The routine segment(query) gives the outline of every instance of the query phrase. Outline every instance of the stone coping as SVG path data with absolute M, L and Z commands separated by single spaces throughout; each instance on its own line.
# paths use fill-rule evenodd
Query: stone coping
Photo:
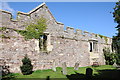
M 20 14 L 28 16 L 30 15 L 41 7 L 42 7 L 47 4 L 43 3 L 41 4 L 37 7 L 33 9 L 27 13 L 26 13 L 19 11 L 17 13 L 17 17 L 19 13 Z M 0 9 L 0 11 L 2 11 L 3 12 L 11 15 L 11 20 L 14 21 L 18 21 L 16 18 L 16 20 L 12 18 L 12 13 L 11 12 Z M 64 25 L 63 23 L 59 22 L 58 23 L 48 8 L 48 12 L 51 14 L 51 15 L 57 24 Z M 45 7 L 49 8 L 47 6 Z

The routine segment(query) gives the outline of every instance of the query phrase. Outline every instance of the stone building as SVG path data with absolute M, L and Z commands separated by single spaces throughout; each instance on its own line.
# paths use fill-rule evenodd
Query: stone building
M 16 20 L 12 19 L 12 14 L 9 12 L 2 10 L 0 10 L 0 27 L 6 27 L 8 28 L 4 30 L 0 30 L 0 61 L 4 61 L 6 65 L 9 65 L 11 73 L 12 72 L 20 72 L 20 67 L 22 64 L 21 60 L 22 60 L 26 53 L 31 60 L 34 66 L 34 70 L 41 69 L 48 69 L 52 68 L 53 64 L 54 62 L 56 67 L 63 65 L 61 64 L 65 62 L 66 62 L 68 67 L 72 67 L 74 66 L 76 62 L 80 64 L 79 66 L 81 67 L 84 66 L 89 66 L 93 64 L 93 62 L 97 62 L 101 65 L 104 65 L 105 63 L 103 52 L 103 48 L 107 47 L 111 49 L 111 47 L 112 39 L 108 37 L 102 36 L 98 34 L 91 33 L 77 29 L 76 31 L 74 28 L 68 27 L 64 31 L 64 24 L 56 21 L 55 19 L 48 8 L 45 3 L 43 3 L 37 7 L 29 12 L 29 13 L 18 12 L 17 14 L 17 18 Z M 19 34 L 15 31 L 12 29 L 24 30 L 26 26 L 25 27 L 25 23 L 29 22 L 39 17 L 42 16 L 47 19 L 47 28 L 45 32 L 44 31 L 45 36 L 46 46 L 47 51 L 40 51 L 39 45 L 39 41 L 37 39 L 25 40 L 24 37 Z M 7 36 L 5 37 L 3 39 L 3 36 Z

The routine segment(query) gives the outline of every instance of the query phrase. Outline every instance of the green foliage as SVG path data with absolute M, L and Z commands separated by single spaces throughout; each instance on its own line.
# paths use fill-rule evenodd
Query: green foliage
M 99 34 L 99 36 L 102 40 L 103 37 L 104 36 Z
M 15 80 L 15 76 L 16 77 L 13 73 L 10 73 L 1 77 L 3 78 L 0 80 Z
M 1 34 L 0 37 L 3 38 L 9 38 L 10 40 L 10 37 L 8 36 L 3 35 L 5 34 Z
M 108 40 L 107 37 L 99 34 L 99 36 L 102 40 L 103 37 L 107 45 Z
M 32 72 L 33 66 L 31 63 L 31 60 L 29 59 L 27 55 L 25 55 L 24 59 L 22 61 L 23 64 L 24 65 L 20 66 L 21 71 L 23 75 L 27 75 L 32 74 L 33 70 Z
M 114 10 L 113 14 L 114 20 L 117 24 L 118 23 L 117 27 L 116 27 L 118 32 L 116 36 L 113 36 L 113 49 L 116 50 L 117 53 L 120 54 L 120 1 L 118 2 L 117 2 L 115 7 Z
M 38 78 L 47 78 L 45 77 L 50 76 L 50 80 L 54 80 L 54 79 L 51 78 L 65 78 L 62 80 L 69 80 L 69 79 L 67 79 L 66 75 L 64 75 L 61 73 L 62 69 L 61 67 L 56 67 L 57 71 L 55 73 L 52 69 L 42 70 L 38 70 L 34 71 L 31 75 L 23 75 L 19 73 L 15 73 L 17 79 L 20 78 L 20 79 L 25 78 L 25 80 L 28 78 L 28 80 L 32 80 L 29 78 L 32 78 L 34 80 Z M 101 65 L 103 66 L 95 67 L 88 66 L 86 67 L 79 67 L 79 70 L 77 71 L 74 70 L 74 67 L 67 67 L 68 73 L 68 75 L 75 74 L 76 74 L 76 72 L 80 74 L 85 74 L 86 68 L 92 68 L 93 70 L 93 75 L 99 75 L 99 70 L 106 70 L 107 69 L 111 71 L 112 70 L 113 70 L 117 69 L 111 65 Z M 111 79 L 109 77 L 111 76 L 108 75 L 106 75 L 104 76 L 109 78 L 109 79 L 101 79 L 104 80 L 109 80 Z M 70 80 L 87 80 L 85 79 L 76 79 L 73 78 L 71 79 Z M 96 79 L 94 80 L 102 80 L 98 78 Z M 60 79 L 55 79 L 55 80 L 59 80 Z M 113 74 L 111 72 L 109 73 Z M 44 79 L 47 80 L 49 79 Z M 112 75 L 111 77 L 113 77 Z M 116 80 L 115 78 L 114 80 Z M 108 74 L 108 71 L 107 72 Z M 115 75 L 115 72 L 114 73 Z M 77 75 L 78 77 L 78 74 Z
M 117 2 L 115 7 L 114 10 L 113 14 L 114 20 L 114 21 L 118 23 L 117 27 L 116 27 L 119 32 L 120 28 L 120 1 L 118 2 Z
M 97 34 L 94 36 L 97 37 Z
M 103 49 L 105 60 L 106 60 L 106 64 L 109 65 L 113 65 L 116 60 L 116 54 L 115 53 L 111 53 L 109 48 L 105 48 Z
M 43 33 L 46 29 L 46 25 L 47 27 L 46 23 L 46 19 L 42 17 L 39 19 L 35 20 L 35 22 L 33 23 L 29 23 L 31 24 L 27 25 L 26 30 L 14 30 L 23 36 L 26 38 L 24 39 L 34 39 L 32 38 L 37 39 L 39 39 L 42 34 L 43 36 Z
M 6 27 L 0 27 L 0 31 L 3 31 L 7 29 Z
M 29 34 L 30 35 L 32 35 L 30 37 L 32 38 L 39 39 L 42 34 L 43 36 L 43 33 L 46 29 L 46 25 L 47 27 L 46 23 L 46 19 L 42 17 L 40 19 L 36 20 L 36 23 L 32 23 L 26 27 L 26 29 Z
M 30 36 L 32 35 L 26 30 L 15 30 L 14 28 L 14 32 L 15 31 L 21 35 L 24 36 L 24 37 L 27 41 L 27 39 L 31 39 L 34 38 Z
M 116 52 L 116 53 L 120 53 L 120 37 L 116 36 L 113 36 L 112 41 L 112 46 L 113 50 L 117 51 Z
M 108 40 L 106 36 L 104 36 L 104 38 L 107 45 Z
M 120 64 L 120 54 L 116 54 L 116 62 L 119 66 Z
M 116 63 L 120 65 L 120 1 L 118 2 L 117 2 L 115 7 L 114 10 L 113 14 L 114 20 L 118 25 L 117 24 L 117 28 L 116 26 L 118 32 L 116 36 L 113 36 L 112 45 L 113 50 L 117 51 L 116 52 L 116 59 L 117 57 L 116 61 L 117 59 Z

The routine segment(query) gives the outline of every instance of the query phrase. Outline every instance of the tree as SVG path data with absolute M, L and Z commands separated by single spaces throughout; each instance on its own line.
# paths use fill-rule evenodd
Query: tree
M 26 29 L 24 30 L 16 30 L 17 32 L 21 34 L 21 35 L 25 37 L 25 39 L 40 39 L 40 36 L 42 36 L 44 31 L 46 30 L 46 25 L 47 27 L 46 23 L 46 19 L 42 17 L 38 19 L 33 20 L 35 21 L 34 22 L 28 23 Z
M 110 49 L 108 48 L 104 48 L 103 51 L 106 62 L 107 65 L 113 65 L 116 60 L 116 56 L 115 53 L 110 52 Z
M 41 36 L 42 36 L 44 31 L 46 30 L 46 25 L 47 27 L 46 23 L 46 19 L 42 17 L 40 19 L 36 19 L 34 23 L 30 23 L 26 28 L 27 33 L 28 31 L 28 36 L 25 36 L 31 39 L 32 38 L 39 39 L 40 37 Z
M 120 64 L 120 2 L 119 0 L 116 4 L 116 5 L 114 9 L 113 16 L 114 17 L 114 21 L 118 24 L 117 27 L 116 27 L 118 32 L 116 36 L 113 36 L 113 41 L 112 46 L 113 48 L 116 52 L 116 56 L 117 64 Z
M 21 66 L 20 67 L 21 71 L 23 75 L 28 75 L 32 73 L 33 65 L 31 64 L 31 60 L 29 59 L 27 55 L 25 55 L 25 56 L 22 60 L 23 65 Z
M 25 40 L 32 39 L 38 39 L 39 41 L 39 46 L 42 51 L 42 49 L 41 44 L 42 46 L 43 42 L 45 43 L 45 41 L 41 41 L 43 40 L 40 39 L 44 37 L 45 38 L 44 32 L 47 28 L 45 27 L 47 26 L 46 23 L 46 19 L 42 17 L 41 17 L 37 19 L 33 19 L 35 20 L 26 24 L 28 25 L 25 26 L 27 26 L 25 30 L 15 30 L 14 28 L 14 30 L 23 36 L 24 36 Z M 46 50 L 46 47 L 43 48 Z M 43 46 L 44 46 L 44 45 L 43 44 Z

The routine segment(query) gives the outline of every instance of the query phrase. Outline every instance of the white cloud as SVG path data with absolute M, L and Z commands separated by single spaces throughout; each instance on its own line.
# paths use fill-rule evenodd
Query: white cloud
M 14 16 L 16 13 L 16 11 L 12 8 L 11 8 L 7 2 L 2 2 L 1 4 L 3 5 L 0 7 L 3 11 L 4 10 L 11 12 Z

